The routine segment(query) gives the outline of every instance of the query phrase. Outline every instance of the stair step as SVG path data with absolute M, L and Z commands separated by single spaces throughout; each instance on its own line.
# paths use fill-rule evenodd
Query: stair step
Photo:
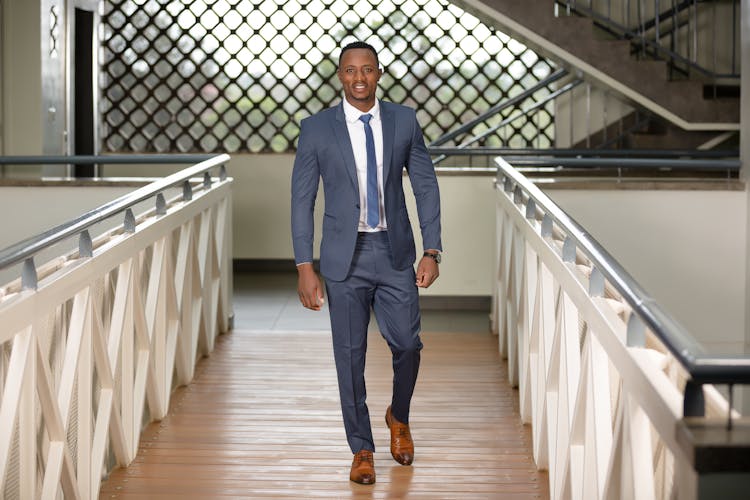
M 688 132 L 679 130 L 675 128 L 670 128 L 666 132 L 658 134 L 648 134 L 632 133 L 629 139 L 630 145 L 633 149 L 694 149 L 703 144 L 714 137 L 717 133 L 705 132 Z
M 668 67 L 665 61 L 638 60 L 631 56 L 630 42 L 603 37 L 601 31 L 595 27 L 591 19 L 579 16 L 565 16 L 555 17 L 552 3 L 547 0 L 479 0 L 484 4 L 537 34 L 562 50 L 553 49 L 543 44 L 528 42 L 530 47 L 542 54 L 574 67 L 581 61 L 598 70 L 588 75 L 594 79 L 602 81 L 605 75 L 657 105 L 653 110 L 669 120 L 673 115 L 691 123 L 739 123 L 739 99 L 728 100 L 726 104 L 716 100 L 703 98 L 703 84 L 692 81 L 668 81 Z M 499 28 L 514 36 L 526 37 L 498 24 Z

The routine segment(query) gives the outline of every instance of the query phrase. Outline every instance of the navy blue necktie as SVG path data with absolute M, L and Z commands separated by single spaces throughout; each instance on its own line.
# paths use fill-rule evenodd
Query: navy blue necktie
M 378 181 L 377 178 L 377 166 L 373 133 L 369 122 L 372 117 L 370 114 L 363 114 L 359 119 L 363 122 L 364 126 L 366 142 L 367 168 L 367 191 L 366 195 L 367 210 L 366 219 L 367 225 L 373 228 L 377 227 L 379 223 Z

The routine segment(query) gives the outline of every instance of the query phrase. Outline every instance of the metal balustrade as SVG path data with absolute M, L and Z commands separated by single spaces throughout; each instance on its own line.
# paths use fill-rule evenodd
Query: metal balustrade
M 555 0 L 555 6 L 562 10 L 557 15 L 576 13 L 593 18 L 602 28 L 617 36 L 630 40 L 636 53 L 669 61 L 671 76 L 697 74 L 704 77 L 718 79 L 723 78 L 738 79 L 740 75 L 739 46 L 740 20 L 740 2 L 736 0 L 714 1 L 682 0 L 630 0 L 594 2 L 590 0 Z
M 45 233 L 0 251 L 0 270 L 24 262 L 24 276 L 0 288 L 0 494 L 5 498 L 84 498 L 97 498 L 101 479 L 112 467 L 128 465 L 136 456 L 143 423 L 165 417 L 173 388 L 191 381 L 197 359 L 211 352 L 217 335 L 231 327 L 231 179 L 226 177 L 227 155 L 221 155 L 164 178 Z M 79 237 L 79 248 L 35 267 L 33 257 L 57 242 Z M 89 231 L 97 223 L 120 216 L 123 223 L 93 238 Z M 153 205 L 142 214 L 134 214 L 134 207 L 145 202 Z
M 723 419 L 728 428 L 739 415 L 731 406 L 731 384 L 750 383 L 750 359 L 743 357 L 715 358 L 707 355 L 682 327 L 657 305 L 592 237 L 504 159 L 497 159 L 497 239 L 494 295 L 492 302 L 492 328 L 498 334 L 501 353 L 507 357 L 510 381 L 518 386 L 522 421 L 531 424 L 536 466 L 549 470 L 551 498 L 632 498 L 696 498 L 698 478 L 687 452 L 678 444 L 677 429 L 685 416 Z M 730 384 L 729 403 L 712 384 Z
M 495 173 L 494 159 L 500 155 L 525 175 L 552 177 L 559 181 L 565 178 L 579 178 L 583 176 L 589 181 L 614 179 L 644 179 L 663 180 L 678 178 L 685 180 L 702 180 L 717 179 L 730 180 L 738 178 L 741 164 L 737 150 L 667 150 L 579 149 L 527 149 L 480 147 L 439 147 L 428 147 L 428 152 L 435 158 L 436 170 L 443 172 L 478 172 Z M 437 165 L 438 160 L 450 159 L 449 165 Z

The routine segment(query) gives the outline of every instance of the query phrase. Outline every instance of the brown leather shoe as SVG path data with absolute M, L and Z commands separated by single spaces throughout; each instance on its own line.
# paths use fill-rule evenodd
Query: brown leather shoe
M 375 483 L 376 476 L 375 474 L 373 452 L 369 450 L 361 450 L 354 455 L 350 473 L 350 480 L 356 483 L 368 485 Z
M 410 431 L 408 424 L 404 424 L 395 419 L 391 413 L 391 406 L 388 406 L 385 416 L 386 423 L 390 430 L 391 439 L 390 448 L 393 458 L 399 463 L 403 465 L 411 465 L 414 457 L 414 446 Z

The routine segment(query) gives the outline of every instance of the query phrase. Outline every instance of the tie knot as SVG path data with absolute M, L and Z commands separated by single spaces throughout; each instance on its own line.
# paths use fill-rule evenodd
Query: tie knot
M 372 115 L 368 113 L 368 114 L 361 115 L 359 118 L 359 120 L 366 124 L 369 124 L 369 122 L 372 117 Z

